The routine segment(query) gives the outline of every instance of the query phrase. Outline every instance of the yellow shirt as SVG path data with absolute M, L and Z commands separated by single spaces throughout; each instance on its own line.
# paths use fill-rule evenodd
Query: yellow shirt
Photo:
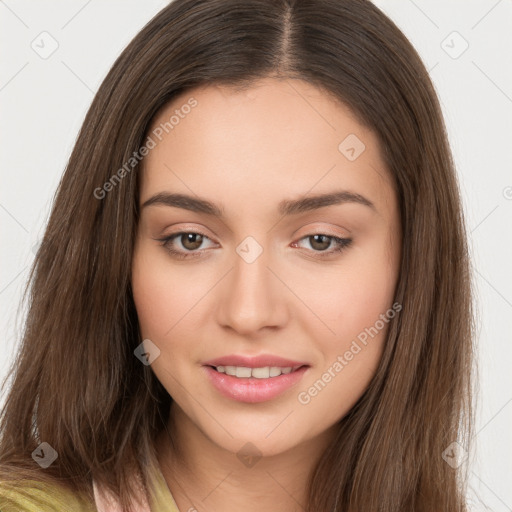
M 97 512 L 96 504 L 79 495 L 74 494 L 65 488 L 58 485 L 49 486 L 45 483 L 34 481 L 26 482 L 23 486 L 10 484 L 6 482 L 0 482 L 0 512 Z M 155 495 L 150 496 L 150 506 L 151 512 L 179 512 L 179 511 L 159 467 L 156 477 L 156 490 Z

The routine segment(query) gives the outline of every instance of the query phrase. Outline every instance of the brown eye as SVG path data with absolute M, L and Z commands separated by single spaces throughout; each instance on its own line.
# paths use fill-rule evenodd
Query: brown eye
M 194 250 L 198 249 L 201 245 L 203 240 L 203 235 L 196 233 L 193 232 L 189 233 L 183 233 L 180 237 L 180 241 L 183 247 L 188 250 Z
M 328 249 L 331 243 L 332 237 L 330 237 L 326 235 L 318 234 L 320 235 L 312 235 L 309 237 L 311 246 L 314 249 L 321 251 Z
M 174 257 L 178 259 L 183 259 L 199 257 L 205 252 L 204 242 L 211 241 L 209 237 L 198 232 L 184 232 L 182 231 L 157 240 L 161 242 L 163 247 Z
M 346 238 L 341 238 L 333 235 L 321 234 L 315 234 L 308 235 L 300 239 L 300 241 L 292 245 L 301 247 L 301 242 L 306 242 L 310 247 L 309 251 L 317 254 L 318 257 L 327 257 L 332 256 L 336 253 L 340 253 L 350 246 L 352 242 L 352 239 Z

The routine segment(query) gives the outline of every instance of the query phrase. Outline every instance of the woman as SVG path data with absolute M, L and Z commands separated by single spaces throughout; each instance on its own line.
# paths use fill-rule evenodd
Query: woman
M 438 101 L 421 59 L 397 27 L 370 2 L 358 0 L 249 0 L 174 0 L 141 31 L 119 57 L 95 97 L 59 187 L 48 226 L 32 272 L 30 303 L 23 343 L 2 417 L 0 510 L 184 510 L 431 511 L 466 511 L 463 467 L 457 459 L 457 449 L 468 450 L 471 419 L 472 314 L 466 238 L 457 184 Z

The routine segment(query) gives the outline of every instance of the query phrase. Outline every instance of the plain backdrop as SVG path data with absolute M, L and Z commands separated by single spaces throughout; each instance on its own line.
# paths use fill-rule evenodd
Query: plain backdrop
M 378 0 L 376 4 L 396 22 L 420 53 L 439 94 L 457 167 L 464 202 L 473 258 L 475 288 L 477 293 L 479 390 L 475 433 L 476 451 L 471 456 L 471 494 L 472 510 L 512 511 L 512 445 L 510 433 L 512 429 L 512 345 L 510 337 L 512 326 L 512 155 L 510 150 L 512 139 L 512 0 Z M 18 350 L 23 313 L 18 306 L 31 263 L 49 213 L 54 193 L 93 95 L 118 55 L 133 37 L 166 3 L 160 0 L 31 0 L 0 0 L 0 168 L 1 172 L 0 209 L 1 268 L 0 279 L 0 319 L 2 356 L 0 360 L 0 379 L 4 378 Z

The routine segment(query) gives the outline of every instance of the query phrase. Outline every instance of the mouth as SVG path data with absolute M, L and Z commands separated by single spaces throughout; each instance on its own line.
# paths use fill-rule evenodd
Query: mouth
M 238 402 L 253 403 L 265 402 L 274 399 L 295 387 L 310 367 L 309 365 L 300 365 L 289 367 L 249 367 L 225 365 L 203 365 L 210 383 L 224 397 Z

